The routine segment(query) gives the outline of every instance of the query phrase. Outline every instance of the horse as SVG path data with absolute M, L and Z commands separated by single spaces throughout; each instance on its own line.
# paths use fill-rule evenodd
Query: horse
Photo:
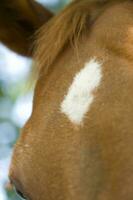
M 31 57 L 35 60 L 38 72 L 38 78 L 34 92 L 33 109 L 31 116 L 23 128 L 14 150 L 11 163 L 9 175 L 11 182 L 22 197 L 26 199 L 35 200 L 133 200 L 133 192 L 132 188 L 133 184 L 133 0 L 75 0 L 71 2 L 61 11 L 55 15 L 32 0 L 13 0 L 11 5 L 9 0 L 1 0 L 0 13 L 0 40 L 11 49 L 20 54 Z

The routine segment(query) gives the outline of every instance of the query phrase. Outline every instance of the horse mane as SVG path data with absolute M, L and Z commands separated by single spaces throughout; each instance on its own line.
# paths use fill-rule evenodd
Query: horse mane
M 50 65 L 54 62 L 57 57 L 66 45 L 70 43 L 71 45 L 75 46 L 81 35 L 87 30 L 90 25 L 94 23 L 94 22 L 105 7 L 108 3 L 113 2 L 114 3 L 124 1 L 122 0 L 75 0 L 71 3 L 64 9 L 58 14 L 55 16 L 44 25 L 41 28 L 37 33 L 38 41 L 37 39 L 36 46 L 35 59 L 40 70 L 43 66 L 44 73 L 47 73 Z

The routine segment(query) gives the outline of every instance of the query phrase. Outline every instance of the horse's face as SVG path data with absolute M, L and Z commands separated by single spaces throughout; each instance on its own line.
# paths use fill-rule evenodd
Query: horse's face
M 34 98 L 32 115 L 26 124 L 15 147 L 10 170 L 10 178 L 16 189 L 28 199 L 35 200 L 50 200 L 54 199 L 65 200 L 80 200 L 97 199 L 102 200 L 107 199 L 112 200 L 114 199 L 125 200 L 128 194 L 128 199 L 132 199 L 132 188 L 129 186 L 133 181 L 131 170 L 126 170 L 133 166 L 133 162 L 131 156 L 133 153 L 131 136 L 133 128 L 131 121 L 133 118 L 133 103 L 131 93 L 133 89 L 133 80 L 131 74 L 132 72 L 131 67 L 133 63 L 131 52 L 132 52 L 133 5 L 131 1 L 125 1 L 125 3 L 113 3 L 105 9 L 100 11 L 100 16 L 96 19 L 91 31 L 86 31 L 83 36 L 82 40 L 77 41 L 78 51 L 74 51 L 69 44 L 65 47 L 52 65 L 47 74 L 43 70 L 43 66 L 36 86 Z M 98 89 L 91 92 L 95 99 L 85 117 L 80 120 L 71 111 L 65 112 L 62 105 L 66 105 L 65 109 L 73 109 L 74 103 L 71 98 L 64 101 L 65 95 L 71 91 L 68 89 L 72 83 L 76 73 L 81 71 L 86 62 L 96 68 L 94 75 L 98 78 L 95 84 Z M 80 106 L 80 98 L 75 95 L 75 103 Z M 123 117 L 126 110 L 128 121 Z M 125 167 L 125 158 L 129 166 Z M 82 114 L 74 110 L 78 116 Z M 126 130 L 126 135 L 123 141 L 123 136 Z M 68 23 L 68 28 L 73 25 Z M 116 63 L 118 63 L 118 68 L 116 69 Z M 96 58 L 90 62 L 91 58 Z M 100 72 L 99 67 L 103 67 Z M 122 96 L 120 91 L 124 91 Z M 81 77 L 79 73 L 77 77 Z M 85 96 L 89 94 L 84 93 Z M 43 46 L 43 42 L 40 46 Z

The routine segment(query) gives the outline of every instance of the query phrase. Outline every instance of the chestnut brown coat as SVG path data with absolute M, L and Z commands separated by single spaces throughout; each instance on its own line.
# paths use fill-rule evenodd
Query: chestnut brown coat
M 6 9 L 8 0 L 3 1 L 3 15 L 0 14 L 0 39 L 10 48 L 21 54 L 29 56 L 29 49 L 34 49 L 35 59 L 39 69 L 39 75 L 35 90 L 32 115 L 22 130 L 20 137 L 15 147 L 10 168 L 10 179 L 15 186 L 27 199 L 34 200 L 133 200 L 133 0 L 76 0 L 71 3 L 63 10 L 55 16 L 31 0 L 15 0 L 10 13 L 18 13 L 18 8 L 21 10 L 20 21 L 15 16 L 4 21 L 4 14 Z M 78 95 L 74 101 L 67 99 L 72 89 L 71 85 L 77 81 L 80 81 L 85 68 L 91 70 L 91 65 L 96 68 L 95 76 L 99 72 L 101 79 L 97 82 L 95 90 L 92 91 L 93 101 L 82 119 L 82 123 L 76 121 L 81 113 L 74 109 L 77 102 Z M 36 34 L 37 40 L 33 46 L 33 37 L 35 29 L 39 29 Z M 68 112 L 69 106 L 76 113 Z M 17 40 L 12 43 L 12 36 Z M 3 28 L 6 22 L 9 26 Z M 84 75 L 87 79 L 90 73 Z M 93 82 L 93 75 L 89 80 Z M 99 65 L 101 71 L 97 71 Z M 63 105 L 66 110 L 63 113 Z M 89 69 L 84 67 L 89 65 Z M 32 42 L 27 43 L 27 40 Z M 8 34 L 10 28 L 10 34 Z

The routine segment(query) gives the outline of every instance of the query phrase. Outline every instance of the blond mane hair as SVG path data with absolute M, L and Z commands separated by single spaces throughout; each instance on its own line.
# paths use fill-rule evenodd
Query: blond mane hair
M 71 43 L 74 47 L 81 35 L 83 33 L 87 30 L 90 25 L 94 23 L 97 18 L 109 3 L 116 3 L 121 2 L 127 0 L 74 0 L 64 9 L 45 24 L 41 27 L 41 28 L 37 33 L 38 40 L 37 41 L 36 46 L 35 59 L 38 63 L 39 69 L 43 67 L 44 73 L 47 73 L 49 66 L 53 63 L 64 47 L 65 45 Z

